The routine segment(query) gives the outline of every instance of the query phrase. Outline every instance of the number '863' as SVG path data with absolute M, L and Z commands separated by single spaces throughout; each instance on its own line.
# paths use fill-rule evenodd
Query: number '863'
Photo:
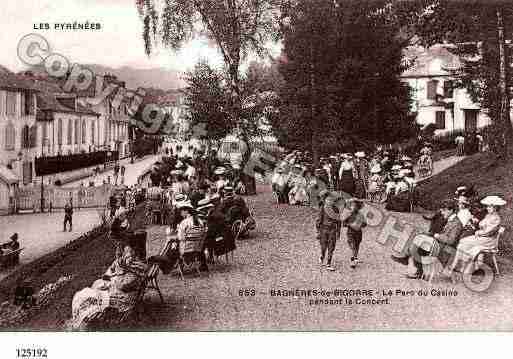
M 238 293 L 239 293 L 239 296 L 246 296 L 244 297 L 255 296 L 256 294 L 256 293 L 255 289 L 240 289 Z

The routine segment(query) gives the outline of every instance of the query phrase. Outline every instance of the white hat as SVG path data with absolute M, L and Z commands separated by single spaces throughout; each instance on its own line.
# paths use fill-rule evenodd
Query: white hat
M 401 161 L 408 162 L 406 161 L 411 161 L 412 159 L 410 157 L 406 156 L 402 156 L 401 159 Z
M 412 173 L 411 169 L 402 169 L 398 172 L 401 174 L 406 175 Z
M 188 209 L 190 210 L 194 210 L 194 209 L 190 201 L 185 201 L 183 202 L 178 202 L 176 206 L 178 210 Z
M 502 206 L 506 204 L 507 204 L 507 202 L 499 196 L 494 195 L 492 196 L 488 196 L 484 198 L 481 202 L 481 204 L 488 206 Z
M 378 163 L 377 165 L 374 165 L 370 170 L 371 173 L 377 173 L 381 172 L 381 167 Z
M 365 152 L 361 151 L 357 152 L 356 151 L 355 156 L 361 158 L 365 157 Z
M 402 166 L 400 165 L 395 165 L 392 167 L 392 171 L 397 171 L 402 169 Z
M 222 175 L 226 173 L 226 169 L 223 167 L 219 167 L 215 169 L 214 174 L 218 175 Z

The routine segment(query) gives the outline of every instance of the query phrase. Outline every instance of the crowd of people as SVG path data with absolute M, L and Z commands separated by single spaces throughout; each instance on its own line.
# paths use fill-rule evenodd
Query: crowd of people
M 277 167 L 271 181 L 274 194 L 278 203 L 286 203 L 294 205 L 305 205 L 317 202 L 316 195 L 321 189 L 337 190 L 358 198 L 386 204 L 387 209 L 397 211 L 411 211 L 414 190 L 416 181 L 414 167 L 415 160 L 397 150 L 385 150 L 379 146 L 374 153 L 369 156 L 363 151 L 359 151 L 353 154 L 347 153 L 340 153 L 320 158 L 320 164 L 319 168 L 313 168 L 311 156 L 308 152 L 294 151 L 286 155 L 284 159 Z M 432 163 L 432 146 L 426 142 L 420 152 L 418 163 Z
M 437 213 L 424 217 L 431 222 L 428 233 L 416 237 L 406 254 L 399 256 L 393 254 L 392 259 L 408 266 L 407 278 L 422 278 L 424 273 L 423 262 L 422 258 L 428 256 L 436 258 L 444 269 L 442 275 L 451 279 L 455 271 L 471 274 L 482 267 L 484 258 L 483 252 L 497 250 L 498 246 L 498 234 L 500 230 L 502 221 L 499 212 L 506 202 L 501 196 L 495 195 L 480 197 L 472 186 L 460 186 L 456 190 L 453 198 L 449 198 L 443 201 Z

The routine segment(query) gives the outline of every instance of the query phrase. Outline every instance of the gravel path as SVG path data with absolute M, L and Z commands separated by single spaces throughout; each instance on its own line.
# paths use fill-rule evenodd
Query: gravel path
M 344 238 L 337 243 L 334 260 L 337 271 L 330 273 L 318 265 L 319 251 L 314 229 L 316 211 L 310 208 L 273 204 L 268 187 L 261 187 L 259 195 L 248 199 L 257 221 L 257 229 L 247 240 L 239 241 L 234 262 L 213 267 L 209 276 L 186 275 L 186 281 L 182 282 L 176 274 L 160 275 L 159 280 L 166 300 L 162 306 L 154 292 L 147 296 L 146 314 L 139 328 L 151 330 L 389 330 L 513 330 L 513 289 L 510 285 L 513 275 L 506 264 L 501 267 L 507 274 L 498 278 L 485 293 L 472 292 L 462 283 L 454 284 L 441 280 L 430 285 L 426 282 L 404 278 L 405 267 L 390 260 L 392 249 L 376 243 L 377 229 L 371 228 L 365 231 L 361 251 L 362 264 L 354 270 L 349 267 L 350 252 Z M 328 298 L 343 300 L 338 304 L 315 304 L 310 300 L 327 298 L 320 296 L 273 296 L 271 290 L 332 290 L 339 289 L 351 289 L 372 291 L 372 296 L 332 297 Z M 150 232 L 150 253 L 157 253 L 163 241 L 164 227 L 151 227 Z M 398 218 L 426 226 L 419 215 L 401 214 Z M 388 299 L 388 303 L 368 304 L 355 304 L 356 299 L 375 299 L 380 301 Z M 240 296 L 240 289 L 256 290 L 254 296 Z M 457 292 L 457 296 L 438 296 L 438 290 Z M 427 291 L 427 296 L 418 296 L 418 290 Z M 390 290 L 393 295 L 389 297 L 382 294 Z M 354 300 L 352 304 L 346 303 L 345 298 Z M 410 292 L 405 295 L 396 291 Z

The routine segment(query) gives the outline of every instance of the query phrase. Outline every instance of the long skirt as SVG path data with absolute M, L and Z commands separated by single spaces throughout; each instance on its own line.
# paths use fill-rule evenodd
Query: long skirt
M 339 183 L 339 187 L 340 191 L 344 192 L 351 195 L 354 195 L 355 191 L 355 181 L 352 172 L 352 170 L 342 171 L 342 175 Z
M 456 255 L 454 260 L 454 264 L 458 264 L 459 261 L 466 263 L 475 259 L 475 258 L 482 250 L 493 249 L 497 248 L 497 241 L 495 236 L 488 237 L 484 236 L 479 236 L 473 235 L 461 239 L 457 247 Z

